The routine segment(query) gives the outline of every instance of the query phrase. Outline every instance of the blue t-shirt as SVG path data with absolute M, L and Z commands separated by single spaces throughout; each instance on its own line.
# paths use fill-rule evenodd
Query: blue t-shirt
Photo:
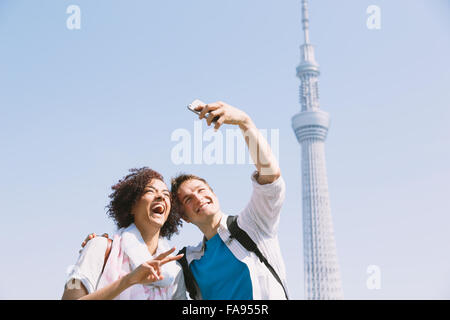
M 201 259 L 191 261 L 190 268 L 200 288 L 203 300 L 253 300 L 252 289 L 252 285 L 249 270 L 246 264 L 238 260 L 232 253 L 222 240 L 218 234 L 206 242 L 204 254 Z

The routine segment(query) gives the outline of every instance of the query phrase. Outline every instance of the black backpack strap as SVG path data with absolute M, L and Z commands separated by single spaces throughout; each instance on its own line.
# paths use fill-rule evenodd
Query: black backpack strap
M 177 255 L 179 254 L 183 254 L 182 258 L 178 260 L 182 268 L 184 277 L 185 285 L 191 299 L 195 300 L 196 299 L 197 291 L 195 279 L 189 267 L 188 262 L 186 256 L 186 247 L 185 247 L 179 251 Z
M 231 237 L 236 239 L 242 246 L 250 252 L 254 252 L 261 262 L 266 265 L 266 266 L 278 282 L 279 282 L 283 289 L 287 300 L 288 298 L 289 300 L 287 292 L 279 276 L 271 265 L 261 252 L 254 241 L 250 237 L 245 231 L 238 226 L 237 221 L 237 216 L 228 216 L 227 221 L 227 225 L 229 230 L 231 234 Z

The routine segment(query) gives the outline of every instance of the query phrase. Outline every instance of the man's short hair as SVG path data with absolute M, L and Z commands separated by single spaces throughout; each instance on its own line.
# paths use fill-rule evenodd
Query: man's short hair
M 173 210 L 179 214 L 180 216 L 184 217 L 184 212 L 183 207 L 181 202 L 178 198 L 178 191 L 181 185 L 185 182 L 191 180 L 197 180 L 201 181 L 207 185 L 212 192 L 213 192 L 213 190 L 205 179 L 204 179 L 192 174 L 188 174 L 182 173 L 180 174 L 179 174 L 175 177 L 171 179 L 172 206 Z

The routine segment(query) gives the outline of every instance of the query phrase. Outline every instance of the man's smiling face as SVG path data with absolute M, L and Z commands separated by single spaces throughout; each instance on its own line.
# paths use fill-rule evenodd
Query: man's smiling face
M 179 188 L 177 193 L 178 199 L 182 207 L 184 220 L 192 223 L 196 225 L 201 224 L 211 219 L 211 217 L 220 211 L 219 201 L 214 193 L 207 184 L 202 181 L 195 179 L 191 179 L 182 183 Z

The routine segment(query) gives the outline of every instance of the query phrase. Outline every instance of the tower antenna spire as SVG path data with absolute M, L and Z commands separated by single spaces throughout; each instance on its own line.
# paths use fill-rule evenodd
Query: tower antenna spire
M 302 25 L 304 33 L 305 44 L 309 44 L 310 43 L 309 38 L 309 22 L 308 5 L 308 1 L 306 0 L 302 0 Z

